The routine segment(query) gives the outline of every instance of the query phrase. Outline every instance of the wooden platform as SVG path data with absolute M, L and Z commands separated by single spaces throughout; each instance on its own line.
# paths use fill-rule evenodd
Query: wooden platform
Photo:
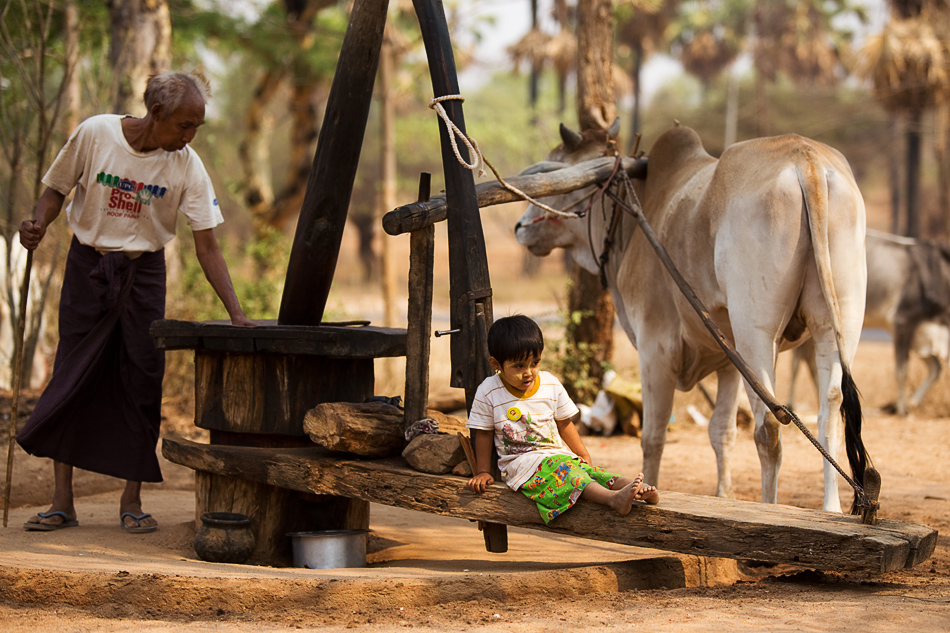
M 882 573 L 915 566 L 932 556 L 937 540 L 937 531 L 927 526 L 883 519 L 875 526 L 862 525 L 857 517 L 787 506 L 738 501 L 664 491 L 659 506 L 637 505 L 628 517 L 620 517 L 608 509 L 582 500 L 576 508 L 545 527 L 533 503 L 499 483 L 479 496 L 467 490 L 463 477 L 430 475 L 412 470 L 399 458 L 379 460 L 343 459 L 318 447 L 283 449 L 209 445 L 167 438 L 163 442 L 163 455 L 171 461 L 194 469 L 306 492 L 344 496 L 418 511 L 565 534 L 573 536 L 694 555 L 780 563 L 831 571 L 862 571 Z

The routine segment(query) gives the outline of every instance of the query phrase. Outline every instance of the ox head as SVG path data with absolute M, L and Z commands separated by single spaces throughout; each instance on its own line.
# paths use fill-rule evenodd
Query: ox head
M 598 264 L 589 246 L 587 223 L 583 218 L 568 218 L 552 215 L 531 203 L 516 224 L 515 232 L 518 242 L 527 247 L 530 252 L 539 256 L 548 255 L 554 248 L 563 248 L 571 252 L 573 259 L 582 267 L 592 272 L 598 271 Z M 578 133 L 561 123 L 560 132 L 562 143 L 550 152 L 546 160 L 522 170 L 521 175 L 555 171 L 588 160 L 603 156 L 609 140 L 616 140 L 619 133 L 619 118 L 606 130 L 586 130 Z M 545 198 L 541 201 L 555 209 L 564 209 L 590 192 L 590 188 Z

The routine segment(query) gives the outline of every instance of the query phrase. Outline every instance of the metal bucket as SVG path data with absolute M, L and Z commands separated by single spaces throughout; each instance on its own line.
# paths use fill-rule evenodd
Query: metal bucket
M 366 567 L 366 550 L 368 529 L 342 529 L 335 530 L 288 533 L 292 540 L 294 566 L 299 568 L 318 569 L 329 569 L 359 567 Z

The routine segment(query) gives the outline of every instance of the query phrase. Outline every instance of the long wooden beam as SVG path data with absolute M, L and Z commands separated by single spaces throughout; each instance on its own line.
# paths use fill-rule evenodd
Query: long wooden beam
M 787 506 L 730 500 L 664 491 L 657 506 L 638 505 L 624 518 L 603 507 L 581 500 L 578 507 L 545 526 L 531 501 L 498 483 L 482 494 L 469 492 L 462 477 L 428 475 L 410 469 L 401 459 L 363 460 L 342 458 L 320 448 L 282 449 L 210 445 L 166 438 L 163 442 L 163 455 L 171 461 L 199 470 L 300 491 L 356 498 L 376 503 L 430 513 L 515 526 L 628 545 L 710 557 L 757 560 L 831 571 L 861 571 L 881 573 L 913 567 L 933 555 L 938 533 L 928 526 L 883 519 L 875 526 L 863 525 L 858 517 Z
M 587 161 L 555 171 L 510 177 L 505 179 L 508 183 L 533 198 L 557 195 L 580 189 L 607 179 L 613 169 L 615 158 L 604 157 Z M 415 202 L 397 208 L 384 215 L 382 223 L 385 231 L 391 236 L 410 232 L 447 219 L 446 194 L 439 194 L 424 202 Z M 521 196 L 505 188 L 498 180 L 480 183 L 475 186 L 478 208 L 523 200 Z M 628 158 L 622 159 L 622 166 L 632 178 L 645 178 L 648 160 Z

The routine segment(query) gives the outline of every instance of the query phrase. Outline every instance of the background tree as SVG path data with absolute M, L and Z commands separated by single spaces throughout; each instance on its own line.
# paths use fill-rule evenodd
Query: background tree
M 166 0 L 108 0 L 107 5 L 109 9 L 111 24 L 111 40 L 110 59 L 113 71 L 113 111 L 122 114 L 127 113 L 142 117 L 145 113 L 142 97 L 148 76 L 169 70 L 171 66 L 171 40 L 172 26 L 169 8 Z
M 681 3 L 681 10 L 671 27 L 670 37 L 673 48 L 686 71 L 700 80 L 707 102 L 712 84 L 726 69 L 732 66 L 747 44 L 749 21 L 748 16 L 751 0 L 695 0 Z M 727 147 L 736 141 L 738 112 L 739 77 L 737 72 L 733 71 L 729 73 L 724 141 L 723 148 Z
M 633 106 L 631 112 L 631 122 L 628 134 L 628 154 L 641 128 L 640 121 L 641 99 L 641 72 L 643 64 L 654 52 L 668 48 L 667 30 L 677 10 L 678 0 L 618 0 L 615 4 L 615 14 L 617 22 L 617 31 L 618 49 L 629 58 L 630 76 L 633 93 Z
M 590 273 L 578 266 L 573 266 L 568 294 L 567 354 L 576 360 L 576 375 L 564 376 L 565 386 L 573 398 L 580 402 L 592 402 L 601 387 L 606 365 L 613 351 L 613 330 L 615 311 L 609 292 L 602 287 L 599 276 Z M 611 0 L 579 0 L 577 18 L 578 59 L 577 64 L 577 113 L 581 129 L 608 129 L 616 118 L 616 107 L 613 90 L 613 9 Z
M 0 371 L 0 384 L 9 385 L 14 369 L 14 333 L 20 318 L 18 305 L 26 252 L 18 245 L 17 230 L 21 220 L 30 217 L 42 187 L 41 179 L 49 163 L 52 152 L 65 138 L 60 124 L 67 101 L 67 90 L 76 72 L 76 57 L 71 53 L 79 35 L 69 30 L 78 28 L 78 20 L 67 20 L 63 7 L 48 1 L 36 0 L 22 2 L 6 0 L 0 3 L 0 153 L 0 223 L 2 230 L 3 318 L 0 322 L 0 357 L 4 366 Z M 21 385 L 26 388 L 43 375 L 42 360 L 35 355 L 45 325 L 44 310 L 52 281 L 58 273 L 57 229 L 51 229 L 49 247 L 34 260 L 29 304 L 27 308 Z
M 854 34 L 847 30 L 835 28 L 832 23 L 841 16 L 850 15 L 865 20 L 863 7 L 848 0 L 834 0 L 827 2 L 823 0 L 756 0 L 752 15 L 754 38 L 752 50 L 754 67 L 756 71 L 756 108 L 759 121 L 759 135 L 770 135 L 768 87 L 782 73 L 798 84 L 834 86 L 843 76 L 842 55 L 847 55 L 847 47 Z
M 879 34 L 869 37 L 860 51 L 854 71 L 860 76 L 871 80 L 875 97 L 890 111 L 903 117 L 905 126 L 906 150 L 905 204 L 906 208 L 906 219 L 903 225 L 895 217 L 893 225 L 910 237 L 921 237 L 920 204 L 921 124 L 924 113 L 935 106 L 945 104 L 950 96 L 950 50 L 947 38 L 947 22 L 950 18 L 950 10 L 945 2 L 938 0 L 923 0 L 919 2 L 890 2 L 894 14 Z

